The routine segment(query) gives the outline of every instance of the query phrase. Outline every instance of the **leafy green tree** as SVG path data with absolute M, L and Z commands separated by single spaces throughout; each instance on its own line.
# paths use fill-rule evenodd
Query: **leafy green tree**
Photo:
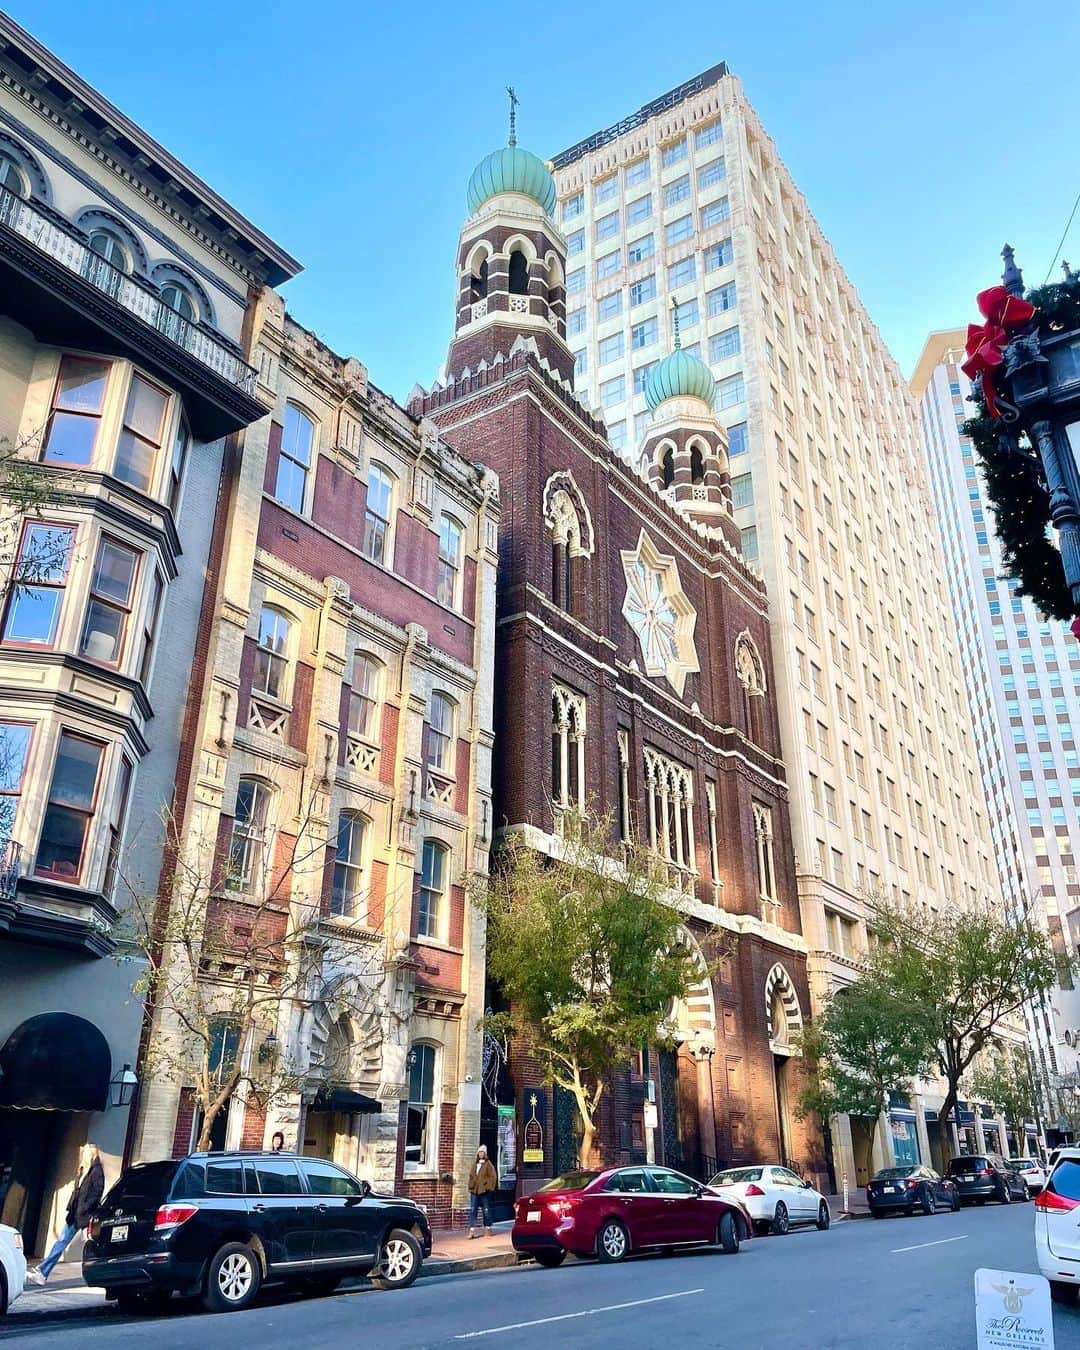
M 608 819 L 585 816 L 566 820 L 559 858 L 543 856 L 520 839 L 512 839 L 502 851 L 487 887 L 475 897 L 487 919 L 488 971 L 511 1010 L 487 1020 L 491 1028 L 521 1034 L 546 1070 L 547 1080 L 572 1093 L 584 1128 L 578 1156 L 583 1166 L 594 1162 L 598 1111 L 613 1069 L 644 1044 L 670 1043 L 669 1010 L 701 977 L 701 967 L 680 942 L 681 915 L 660 898 L 662 879 L 650 854 L 615 840 Z
M 1022 1148 L 1025 1137 L 1024 1122 L 1035 1115 L 1036 1099 L 1028 1053 L 1024 1047 L 1008 1045 L 999 1041 L 974 1069 L 969 1080 L 971 1095 L 987 1102 L 1004 1117 L 1016 1140 L 1018 1149 Z
M 869 1171 L 875 1122 L 888 1105 L 890 1092 L 906 1089 L 912 1078 L 924 1072 L 933 1057 L 932 1027 L 918 1003 L 865 975 L 833 996 L 819 1017 L 803 1031 L 800 1041 L 807 1063 L 806 1083 L 795 1108 L 799 1116 L 816 1113 L 823 1118 L 845 1113 L 852 1117 L 856 1168 Z
M 947 1122 L 957 1104 L 961 1082 L 983 1051 L 992 1045 L 1005 1024 L 1021 1014 L 1025 1004 L 1046 994 L 1057 985 L 1062 967 L 1045 932 L 1027 917 L 1009 919 L 990 907 L 916 912 L 878 903 L 874 923 L 879 941 L 867 976 L 916 1008 L 929 1020 L 935 1057 L 947 1089 L 940 1117 Z M 949 1155 L 948 1131 L 941 1131 L 945 1162 Z

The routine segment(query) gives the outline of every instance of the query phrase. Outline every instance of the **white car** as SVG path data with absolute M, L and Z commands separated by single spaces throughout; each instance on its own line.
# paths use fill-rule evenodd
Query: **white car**
M 768 1231 L 778 1235 L 786 1234 L 794 1223 L 815 1223 L 819 1230 L 828 1229 L 831 1221 L 829 1206 L 824 1196 L 790 1170 L 780 1165 L 770 1164 L 727 1169 L 713 1177 L 709 1185 L 726 1196 L 734 1196 L 745 1206 L 759 1232 Z
M 1037 1262 L 1041 1273 L 1049 1280 L 1052 1298 L 1059 1303 L 1074 1303 L 1080 1290 L 1080 1148 L 1068 1147 L 1059 1150 L 1045 1185 L 1035 1200 L 1035 1241 Z
M 1021 1174 L 1027 1186 L 1029 1196 L 1037 1194 L 1045 1185 L 1048 1173 L 1039 1159 L 1031 1157 L 1016 1157 L 1008 1159 L 1010 1166 Z
M 12 1302 L 22 1294 L 25 1285 L 26 1267 L 22 1237 L 19 1231 L 7 1225 L 0 1224 L 0 1316 L 5 1313 Z

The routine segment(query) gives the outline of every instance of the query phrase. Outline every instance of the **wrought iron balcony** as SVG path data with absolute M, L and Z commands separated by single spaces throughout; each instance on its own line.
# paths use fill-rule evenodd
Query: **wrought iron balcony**
M 0 842 L 0 901 L 10 901 L 15 898 L 21 863 L 21 845 L 14 840 L 8 839 Z
M 114 266 L 94 253 L 71 226 L 47 209 L 0 188 L 0 270 L 0 301 L 0 307 L 30 328 L 40 340 L 59 344 L 80 342 L 126 355 L 159 369 L 173 386 L 190 391 L 196 434 L 208 440 L 250 424 L 268 411 L 256 397 L 257 373 L 226 340 L 204 324 L 189 320 L 165 303 L 151 284 Z

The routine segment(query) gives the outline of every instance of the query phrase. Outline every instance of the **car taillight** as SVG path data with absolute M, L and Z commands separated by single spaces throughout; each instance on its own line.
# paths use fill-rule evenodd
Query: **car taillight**
M 24 1245 L 22 1235 L 19 1231 L 15 1231 L 13 1235 L 13 1244 L 16 1250 L 22 1250 Z
M 95 1241 L 100 1237 L 101 1231 L 101 1220 L 95 1217 L 90 1222 L 88 1229 L 89 1237 Z
M 751 1183 L 747 1185 L 745 1193 L 746 1197 L 760 1197 L 764 1196 L 765 1192 L 755 1184 Z
M 569 1198 L 561 1198 L 548 1202 L 548 1208 L 553 1214 L 564 1216 L 570 1212 L 574 1207 L 576 1201 Z
M 177 1227 L 185 1222 L 198 1212 L 197 1207 L 191 1205 L 175 1204 L 167 1204 L 159 1207 L 156 1213 L 154 1227 L 156 1232 Z
M 919 1183 L 917 1179 L 912 1179 L 910 1178 L 905 1180 L 905 1185 L 908 1189 L 912 1189 L 917 1188 Z
M 1037 1196 L 1034 1203 L 1036 1210 L 1055 1211 L 1068 1211 L 1074 1209 L 1080 1204 L 1080 1200 L 1072 1199 L 1044 1189 Z

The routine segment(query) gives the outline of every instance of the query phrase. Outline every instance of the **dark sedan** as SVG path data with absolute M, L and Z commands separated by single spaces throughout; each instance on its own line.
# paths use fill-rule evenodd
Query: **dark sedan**
M 929 1216 L 939 1209 L 958 1210 L 961 1204 L 957 1186 L 951 1179 L 943 1178 L 930 1168 L 920 1165 L 885 1168 L 876 1173 L 866 1188 L 868 1204 L 873 1218 L 882 1218 L 886 1213 L 899 1211 L 911 1215 L 917 1208 Z

